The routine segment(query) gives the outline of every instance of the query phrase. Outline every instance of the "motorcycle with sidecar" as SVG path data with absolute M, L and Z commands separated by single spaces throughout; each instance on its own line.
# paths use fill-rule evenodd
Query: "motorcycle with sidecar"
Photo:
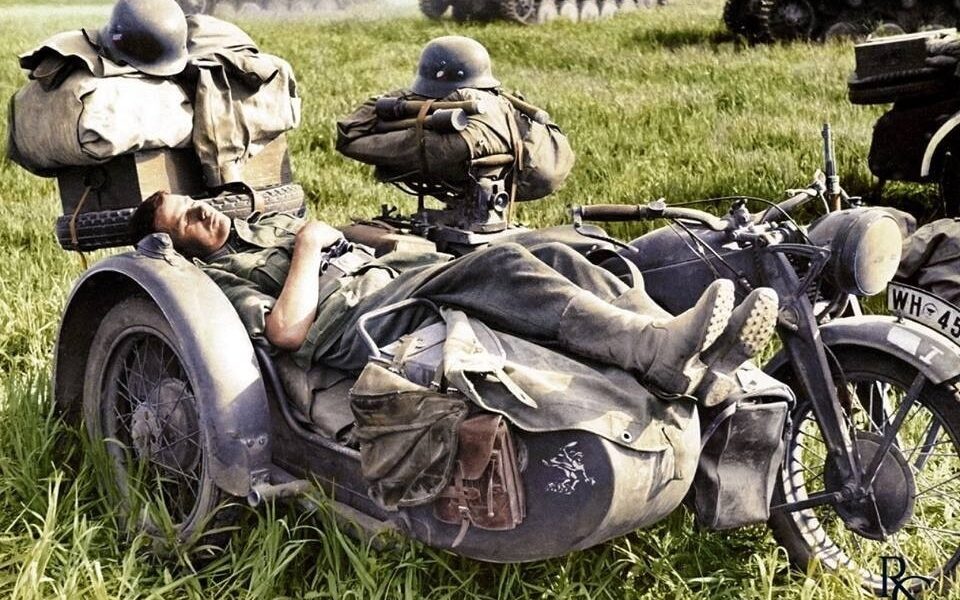
M 736 373 L 740 388 L 716 408 L 699 409 L 691 398 L 658 399 L 624 372 L 606 375 L 645 398 L 632 406 L 661 407 L 656 414 L 623 414 L 602 398 L 570 397 L 565 400 L 598 417 L 544 429 L 532 425 L 537 412 L 551 408 L 480 402 L 479 411 L 500 415 L 511 431 L 525 503 L 514 526 L 496 529 L 441 520 L 431 500 L 389 511 L 370 498 L 357 445 L 351 438 L 350 390 L 359 386 L 355 374 L 332 374 L 313 400 L 316 412 L 297 411 L 277 373 L 275 352 L 250 338 L 223 293 L 198 267 L 175 252 L 161 234 L 147 237 L 135 251 L 104 258 L 82 275 L 67 301 L 58 336 L 54 379 L 56 405 L 67 418 L 83 422 L 93 448 L 106 454 L 103 484 L 114 490 L 126 519 L 156 537 L 186 544 L 199 542 L 231 516 L 223 501 L 245 499 L 252 505 L 321 488 L 334 511 L 363 531 L 395 530 L 432 546 L 486 561 L 507 562 L 537 560 L 592 546 L 662 519 L 687 499 L 703 527 L 721 529 L 767 521 L 795 563 L 852 571 L 871 592 L 884 590 L 882 557 L 902 556 L 913 574 L 948 580 L 960 555 L 960 489 L 960 349 L 942 335 L 894 316 L 844 316 L 858 298 L 881 292 L 893 275 L 899 258 L 899 229 L 887 211 L 860 207 L 831 211 L 804 228 L 790 214 L 832 188 L 819 178 L 808 188 L 756 215 L 738 198 L 724 217 L 658 202 L 643 206 L 597 205 L 574 208 L 575 226 L 533 232 L 508 225 L 510 206 L 497 195 L 468 197 L 428 190 L 445 202 L 442 210 L 420 208 L 409 218 L 389 209 L 345 234 L 384 251 L 399 245 L 429 243 L 451 253 L 528 237 L 566 241 L 631 284 L 642 278 L 654 299 L 672 313 L 690 307 L 713 278 L 732 278 L 742 295 L 758 285 L 773 287 L 780 295 L 779 352 L 761 370 L 747 366 Z M 445 334 L 436 322 L 396 340 L 367 340 L 372 361 L 393 374 L 430 385 L 439 393 L 456 394 L 435 352 L 397 367 L 401 348 L 436 346 Z M 583 221 L 627 221 L 665 218 L 669 224 L 625 244 Z M 368 312 L 359 324 L 412 308 L 410 301 Z M 504 464 L 492 458 L 483 468 Z

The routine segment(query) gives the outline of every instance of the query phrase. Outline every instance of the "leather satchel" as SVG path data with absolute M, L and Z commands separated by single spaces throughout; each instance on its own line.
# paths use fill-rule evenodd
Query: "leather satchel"
M 468 418 L 460 425 L 457 457 L 450 484 L 442 490 L 434 505 L 436 519 L 451 524 L 460 524 L 461 529 L 450 547 L 457 547 L 462 541 L 471 525 L 481 529 L 494 530 L 512 530 L 525 518 L 525 497 L 515 447 L 507 424 L 501 415 L 485 413 Z

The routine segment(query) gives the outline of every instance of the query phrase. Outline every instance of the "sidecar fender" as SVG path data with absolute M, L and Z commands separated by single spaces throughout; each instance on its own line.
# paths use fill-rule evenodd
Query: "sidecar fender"
M 856 346 L 869 348 L 892 355 L 919 369 L 933 384 L 940 384 L 960 377 L 960 347 L 944 336 L 919 324 L 889 316 L 866 315 L 842 318 L 820 326 L 819 330 L 822 341 L 827 347 Z M 776 373 L 782 368 L 787 367 L 788 359 L 785 352 L 781 352 L 763 368 L 767 373 Z
M 84 380 L 89 348 L 103 317 L 110 308 L 131 295 L 146 295 L 159 307 L 172 329 L 181 359 L 190 376 L 198 402 L 201 422 L 208 436 L 211 474 L 217 485 L 230 494 L 244 496 L 251 490 L 251 478 L 270 467 L 271 453 L 268 398 L 248 335 L 232 306 L 215 283 L 191 262 L 176 254 L 156 258 L 131 252 L 103 259 L 83 274 L 72 290 L 60 324 L 54 360 L 54 394 L 57 407 L 67 420 L 78 423 L 82 410 Z
M 939 127 L 928 142 L 925 150 L 921 166 L 921 178 L 925 179 L 930 176 L 934 161 L 945 145 L 947 139 L 960 125 L 960 111 L 952 116 Z

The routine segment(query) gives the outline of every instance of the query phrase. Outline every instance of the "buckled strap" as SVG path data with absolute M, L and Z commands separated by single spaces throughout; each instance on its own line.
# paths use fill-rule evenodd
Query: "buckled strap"
M 328 286 L 332 286 L 343 276 L 353 275 L 358 273 L 373 262 L 374 258 L 365 252 L 356 249 L 342 255 L 327 261 L 319 278 L 319 287 L 322 298 L 327 290 Z

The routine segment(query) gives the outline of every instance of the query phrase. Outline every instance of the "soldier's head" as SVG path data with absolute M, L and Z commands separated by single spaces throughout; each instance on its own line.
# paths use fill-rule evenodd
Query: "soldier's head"
M 221 248 L 230 234 L 231 223 L 229 217 L 206 203 L 186 196 L 171 194 L 161 190 L 144 200 L 131 217 L 129 227 L 131 243 L 135 244 L 148 234 L 161 232 L 169 234 L 175 250 L 188 257 L 205 257 Z
M 462 36 L 443 36 L 431 40 L 422 50 L 417 69 L 417 74 L 411 88 L 416 94 L 432 98 L 442 98 L 461 88 L 492 89 L 500 86 L 500 82 L 493 77 L 490 57 L 485 47 L 474 39 Z
M 146 74 L 161 77 L 171 76 L 180 73 L 185 68 L 188 56 L 187 49 L 188 27 L 184 13 L 175 0 L 119 0 L 114 7 L 109 21 L 100 33 L 100 44 L 105 55 L 115 62 L 129 65 Z

